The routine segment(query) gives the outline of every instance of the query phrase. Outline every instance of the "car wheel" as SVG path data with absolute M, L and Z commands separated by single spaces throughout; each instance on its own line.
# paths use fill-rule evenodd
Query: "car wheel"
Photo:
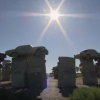
M 15 52 L 14 52 L 10 55 L 14 58 L 15 58 L 19 55 Z
M 88 54 L 86 56 L 87 61 L 88 60 L 92 57 Z
M 42 56 L 42 54 L 43 54 L 41 49 L 37 49 L 35 53 L 36 56 Z

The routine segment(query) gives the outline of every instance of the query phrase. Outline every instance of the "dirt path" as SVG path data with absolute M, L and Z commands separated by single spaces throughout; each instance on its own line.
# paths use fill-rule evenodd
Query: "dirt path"
M 52 77 L 49 77 L 48 75 L 47 84 L 47 88 L 45 89 L 41 92 L 40 96 L 36 97 L 38 98 L 42 98 L 42 100 L 69 100 L 67 96 L 67 98 L 62 96 L 62 94 L 58 91 L 60 91 L 57 87 L 57 80 Z

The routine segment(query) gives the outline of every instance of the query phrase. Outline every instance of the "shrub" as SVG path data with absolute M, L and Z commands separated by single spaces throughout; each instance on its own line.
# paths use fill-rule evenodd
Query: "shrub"
M 70 95 L 70 100 L 100 100 L 100 88 L 94 87 L 90 87 L 92 88 L 83 88 L 75 89 L 72 95 Z

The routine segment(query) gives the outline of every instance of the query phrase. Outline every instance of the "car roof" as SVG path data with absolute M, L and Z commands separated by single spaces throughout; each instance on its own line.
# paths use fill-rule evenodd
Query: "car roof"
M 36 46 L 39 47 L 45 47 L 43 46 Z
M 21 45 L 23 46 L 19 46 L 15 48 L 15 49 L 24 47 L 29 48 L 29 47 L 34 48 L 32 45 Z M 38 46 L 35 48 L 39 47 L 45 47 L 43 46 Z
M 97 51 L 94 49 L 85 49 L 87 50 L 82 50 L 85 51 Z
M 21 45 L 23 46 L 19 46 L 14 49 L 25 47 L 34 47 L 31 45 Z

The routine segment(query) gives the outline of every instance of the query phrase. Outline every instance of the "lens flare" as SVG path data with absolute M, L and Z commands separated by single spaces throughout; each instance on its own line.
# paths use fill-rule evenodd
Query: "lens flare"
M 56 11 L 52 10 L 50 16 L 52 21 L 53 20 L 57 20 L 59 16 L 59 13 Z

